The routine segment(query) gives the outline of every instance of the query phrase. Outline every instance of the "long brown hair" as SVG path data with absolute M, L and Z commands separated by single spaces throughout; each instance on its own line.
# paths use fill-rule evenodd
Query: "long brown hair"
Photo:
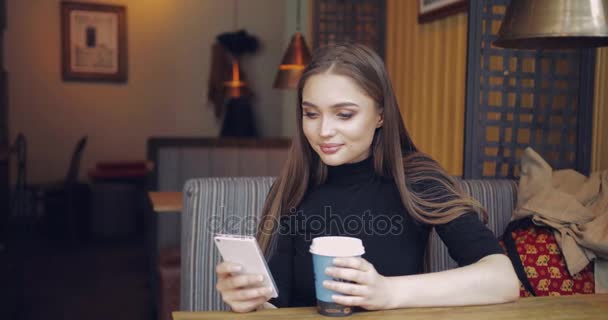
M 256 237 L 265 255 L 271 253 L 280 217 L 289 214 L 299 205 L 306 191 L 311 184 L 323 184 L 327 175 L 327 167 L 307 142 L 301 125 L 303 114 L 301 106 L 303 89 L 307 79 L 316 74 L 329 73 L 346 76 L 354 80 L 362 90 L 375 101 L 376 106 L 383 115 L 383 125 L 375 131 L 371 146 L 374 170 L 379 175 L 393 178 L 398 189 L 404 207 L 413 218 L 423 223 L 432 224 L 443 224 L 471 211 L 482 212 L 485 216 L 485 210 L 475 201 L 463 193 L 458 183 L 443 170 L 438 163 L 426 155 L 418 151 L 404 125 L 389 77 L 382 60 L 373 50 L 358 44 L 340 44 L 320 48 L 313 55 L 312 61 L 305 69 L 298 85 L 297 118 L 297 129 L 290 148 L 285 165 L 269 192 L 262 210 L 262 218 Z

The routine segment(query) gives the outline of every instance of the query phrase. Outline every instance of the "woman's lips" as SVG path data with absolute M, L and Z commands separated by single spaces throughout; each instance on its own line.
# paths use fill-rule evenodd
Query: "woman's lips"
M 333 154 L 337 152 L 343 145 L 344 144 L 322 144 L 321 146 L 320 144 L 321 151 L 325 154 Z

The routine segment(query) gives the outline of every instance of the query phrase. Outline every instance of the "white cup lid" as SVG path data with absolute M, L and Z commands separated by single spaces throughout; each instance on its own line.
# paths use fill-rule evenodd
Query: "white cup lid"
M 340 257 L 344 257 L 359 256 L 363 255 L 365 252 L 361 239 L 351 237 L 329 236 L 327 237 L 320 237 L 314 238 L 310 247 L 309 251 L 313 254 L 325 256 Z

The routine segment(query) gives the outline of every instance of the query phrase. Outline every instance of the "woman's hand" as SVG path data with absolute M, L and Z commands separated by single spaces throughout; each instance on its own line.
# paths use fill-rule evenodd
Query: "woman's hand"
M 217 265 L 216 270 L 218 280 L 216 287 L 225 303 L 229 305 L 232 310 L 239 313 L 253 311 L 262 305 L 269 299 L 272 293 L 272 288 L 262 286 L 263 279 L 263 275 L 245 274 L 233 274 L 242 270 L 242 266 L 234 263 L 224 262 Z
M 378 310 L 390 308 L 388 285 L 387 278 L 377 273 L 372 264 L 362 258 L 335 258 L 333 262 L 335 266 L 326 268 L 326 274 L 332 277 L 354 282 L 350 283 L 335 281 L 325 281 L 323 285 L 326 288 L 346 295 L 347 296 L 332 295 L 333 302 L 349 306 L 358 306 L 370 310 Z

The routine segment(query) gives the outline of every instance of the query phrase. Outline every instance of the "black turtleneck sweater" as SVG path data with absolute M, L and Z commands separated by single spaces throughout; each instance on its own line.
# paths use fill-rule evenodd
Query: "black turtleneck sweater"
M 324 184 L 310 187 L 300 204 L 297 211 L 282 220 L 275 250 L 268 263 L 279 291 L 279 297 L 269 301 L 278 307 L 316 306 L 312 259 L 309 248 L 313 238 L 319 236 L 353 236 L 361 239 L 365 248 L 364 258 L 374 266 L 379 274 L 386 276 L 396 276 L 423 273 L 423 258 L 432 226 L 420 223 L 407 214 L 393 180 L 377 176 L 373 169 L 372 157 L 361 162 L 333 167 L 328 167 L 328 178 Z M 502 252 L 494 234 L 483 225 L 474 212 L 462 216 L 447 224 L 434 226 L 440 237 L 447 246 L 451 257 L 461 266 L 471 264 L 488 255 Z M 432 185 L 424 185 L 425 188 L 437 187 Z

